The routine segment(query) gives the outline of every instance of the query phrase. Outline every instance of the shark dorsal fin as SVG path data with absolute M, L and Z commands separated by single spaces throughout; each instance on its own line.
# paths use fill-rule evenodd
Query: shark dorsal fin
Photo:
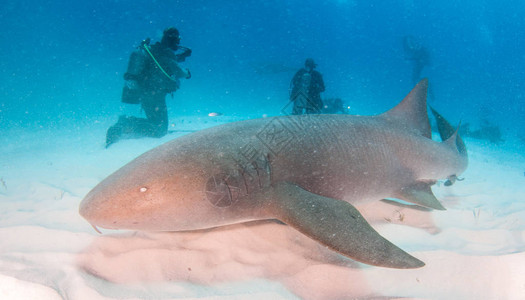
M 426 101 L 428 85 L 428 79 L 425 78 L 421 80 L 403 100 L 403 101 L 390 110 L 380 115 L 380 116 L 392 121 L 402 124 L 403 126 L 412 130 L 416 130 L 420 134 L 431 139 L 431 131 L 430 124 L 427 112 L 427 106 Z

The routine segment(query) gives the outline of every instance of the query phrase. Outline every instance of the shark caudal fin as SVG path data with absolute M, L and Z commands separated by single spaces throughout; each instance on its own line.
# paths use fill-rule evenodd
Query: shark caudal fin
M 438 128 L 439 133 L 441 138 L 446 145 L 452 149 L 457 150 L 460 158 L 459 161 L 463 166 L 463 170 L 465 169 L 468 163 L 468 156 L 466 147 L 464 142 L 459 135 L 459 127 L 455 128 L 440 114 L 434 109 L 430 107 L 433 114 L 436 120 Z M 451 174 L 447 179 L 444 186 L 449 186 L 453 184 L 456 180 L 460 179 L 456 176 L 459 174 Z
M 420 134 L 431 139 L 431 129 L 427 111 L 427 106 L 426 102 L 428 86 L 428 79 L 426 78 L 420 81 L 411 91 L 398 105 L 384 113 L 379 115 L 381 117 L 394 122 L 401 124 L 409 131 L 416 131 Z
M 287 183 L 280 183 L 269 188 L 262 194 L 266 199 L 265 203 L 271 203 L 267 207 L 271 215 L 311 238 L 325 245 L 329 248 L 355 260 L 368 264 L 377 266 L 403 269 L 424 267 L 423 262 L 405 252 L 378 234 L 367 222 L 357 209 L 347 202 L 325 197 L 311 193 L 293 184 Z
M 438 131 L 442 140 L 442 141 L 446 141 L 452 138 L 452 142 L 455 137 L 455 143 L 459 153 L 464 156 L 468 155 L 467 154 L 467 150 L 464 142 L 458 133 L 458 128 L 454 128 L 442 115 L 437 112 L 434 108 L 430 107 L 431 111 L 435 118 L 437 123 Z

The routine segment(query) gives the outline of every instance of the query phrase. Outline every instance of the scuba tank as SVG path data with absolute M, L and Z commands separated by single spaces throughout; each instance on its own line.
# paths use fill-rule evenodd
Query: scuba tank
M 122 102 L 130 104 L 139 104 L 144 93 L 144 90 L 153 89 L 167 93 L 172 93 L 178 89 L 180 84 L 179 78 L 184 77 L 188 79 L 192 76 L 187 69 L 183 70 L 177 65 L 170 67 L 175 70 L 169 70 L 170 64 L 168 63 L 163 67 L 156 57 L 161 54 L 157 53 L 159 50 L 159 42 L 149 48 L 150 40 L 149 38 L 142 42 L 138 48 L 131 53 L 128 64 L 128 68 L 124 76 L 127 84 L 123 87 Z M 173 58 L 177 61 L 184 61 L 187 57 L 191 55 L 191 49 L 182 46 L 178 46 L 182 53 L 174 54 Z M 133 84 L 128 84 L 130 81 L 138 83 L 138 86 Z M 165 49 L 160 49 L 161 52 Z
M 136 50 L 131 53 L 128 63 L 127 71 L 124 75 L 124 79 L 127 81 L 139 81 L 141 77 L 145 67 L 147 55 L 144 50 L 144 45 L 149 45 L 151 39 L 147 38 L 146 40 L 143 40 Z M 139 104 L 140 102 L 141 91 L 137 88 L 130 88 L 126 83 L 123 88 L 121 100 L 123 103 L 132 104 Z

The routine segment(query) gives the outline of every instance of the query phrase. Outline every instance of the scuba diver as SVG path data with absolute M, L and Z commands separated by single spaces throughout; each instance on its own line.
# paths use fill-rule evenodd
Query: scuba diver
M 297 115 L 305 113 L 310 114 L 320 113 L 323 105 L 320 95 L 325 89 L 323 78 L 320 72 L 314 70 L 317 66 L 312 58 L 308 58 L 305 62 L 305 67 L 300 69 L 294 76 L 290 84 L 291 86 L 290 101 L 294 102 L 292 114 Z
M 411 60 L 413 65 L 412 80 L 414 85 L 418 83 L 421 79 L 421 75 L 422 71 L 425 66 L 430 65 L 430 55 L 426 47 L 422 46 L 421 42 L 418 39 L 411 35 L 403 37 L 403 46 L 406 58 L 406 59 Z
M 109 128 L 106 135 L 106 148 L 121 139 L 128 138 L 153 137 L 160 138 L 168 133 L 168 117 L 165 96 L 174 92 L 180 87 L 180 78 L 190 79 L 191 75 L 190 70 L 181 68 L 178 64 L 191 55 L 191 49 L 179 45 L 180 41 L 179 31 L 175 28 L 170 27 L 164 30 L 161 41 L 149 46 L 150 38 L 144 40 L 141 44 L 130 56 L 127 70 L 124 76 L 125 83 L 122 95 L 122 102 L 129 104 L 140 104 L 142 109 L 145 113 L 146 118 L 130 116 L 120 116 L 117 123 Z

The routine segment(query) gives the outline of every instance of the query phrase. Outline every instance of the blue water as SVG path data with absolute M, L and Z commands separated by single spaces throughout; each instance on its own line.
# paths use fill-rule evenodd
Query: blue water
M 365 0 L 3 0 L 0 6 L 0 284 L 13 283 L 5 277 L 21 279 L 13 289 L 33 291 L 25 282 L 42 284 L 70 299 L 86 294 L 122 298 L 158 295 L 216 296 L 217 293 L 267 292 L 272 288 L 276 294 L 294 293 L 298 295 L 331 289 L 343 295 L 368 289 L 361 285 L 356 291 L 351 283 L 363 283 L 364 278 L 391 276 L 384 285 L 369 288 L 394 297 L 505 298 L 504 295 L 517 295 L 524 290 L 516 267 L 523 263 L 525 206 L 523 205 L 524 154 L 525 152 L 525 0 L 491 0 L 439 1 L 417 0 L 365 1 Z M 428 102 L 453 123 L 470 123 L 474 129 L 485 121 L 501 128 L 505 142 L 496 145 L 465 139 L 471 161 L 464 178 L 448 190 L 442 184 L 437 195 L 448 208 L 436 224 L 444 229 L 439 235 L 387 225 L 395 237 L 392 241 L 410 252 L 424 253 L 430 269 L 421 269 L 421 273 L 382 273 L 387 271 L 369 266 L 358 271 L 353 268 L 348 273 L 329 256 L 325 267 L 304 272 L 306 265 L 317 264 L 316 251 L 325 249 L 291 237 L 284 245 L 259 237 L 256 231 L 244 231 L 247 242 L 257 240 L 256 244 L 244 242 L 243 237 L 230 238 L 221 234 L 210 238 L 209 248 L 192 242 L 193 251 L 177 244 L 181 240 L 135 235 L 113 239 L 110 232 L 94 242 L 90 248 L 83 249 L 95 233 L 77 213 L 78 205 L 85 194 L 103 178 L 140 153 L 173 137 L 187 133 L 172 134 L 160 140 L 122 142 L 105 151 L 105 131 L 121 114 L 141 114 L 137 106 L 120 103 L 124 74 L 130 53 L 144 38 L 161 39 L 162 31 L 169 26 L 178 27 L 182 36 L 181 44 L 194 51 L 182 66 L 191 69 L 192 79 L 182 81 L 181 89 L 167 99 L 171 122 L 184 120 L 184 116 L 207 116 L 212 111 L 227 117 L 175 123 L 175 129 L 192 130 L 226 121 L 280 114 L 288 101 L 289 81 L 308 56 L 314 58 L 327 86 L 322 98 L 341 97 L 350 108 L 350 114 L 379 114 L 397 104 L 413 87 L 411 62 L 406 60 L 401 38 L 413 34 L 429 49 L 432 64 L 422 71 L 430 80 L 433 96 Z M 150 284 L 158 275 L 170 282 L 185 273 L 172 272 L 185 263 L 164 250 L 179 251 L 192 262 L 222 262 L 209 268 L 227 282 L 225 287 L 192 286 L 185 278 L 178 286 Z M 283 269 L 281 279 L 232 289 L 231 281 L 248 271 L 249 278 L 265 277 Z M 376 217 L 389 222 L 392 216 L 416 225 L 429 226 L 408 213 L 406 219 L 397 209 L 396 214 Z M 293 236 L 260 227 L 261 237 L 276 235 L 277 241 Z M 328 275 L 326 284 L 304 284 L 318 278 L 316 270 Z M 146 279 L 137 288 L 109 283 Z M 94 269 L 78 268 L 76 257 L 87 253 L 86 265 Z M 475 276 L 478 287 L 457 285 Z M 103 276 L 92 279 L 85 270 L 99 270 Z M 437 265 L 450 266 L 451 272 L 441 272 Z M 228 245 L 214 254 L 219 245 Z
M 87 119 L 115 119 L 126 108 L 119 100 L 128 57 L 135 46 L 146 36 L 158 41 L 164 28 L 174 25 L 181 31 L 183 45 L 193 49 L 193 54 L 183 65 L 192 71 L 193 78 L 182 83 L 182 87 L 168 103 L 170 116 L 203 114 L 214 111 L 231 115 L 255 117 L 265 114 L 277 115 L 288 100 L 289 80 L 308 56 L 314 58 L 328 88 L 322 97 L 341 97 L 351 108 L 351 112 L 357 114 L 379 113 L 393 106 L 412 88 L 411 65 L 404 57 L 401 38 L 409 34 L 418 37 L 430 51 L 432 64 L 422 72 L 430 78 L 434 96 L 430 103 L 456 123 L 460 120 L 473 123 L 486 119 L 502 128 L 504 135 L 514 137 L 525 130 L 523 96 L 525 61 L 525 40 L 523 36 L 525 5 L 524 1 L 391 1 L 387 3 L 374 1 L 306 1 L 302 0 L 274 1 L 117 1 L 113 0 L 95 1 L 4 1 L 0 13 L 0 36 L 2 41 L 0 77 L 0 125 L 5 129 L 20 127 L 26 128 L 80 124 Z

